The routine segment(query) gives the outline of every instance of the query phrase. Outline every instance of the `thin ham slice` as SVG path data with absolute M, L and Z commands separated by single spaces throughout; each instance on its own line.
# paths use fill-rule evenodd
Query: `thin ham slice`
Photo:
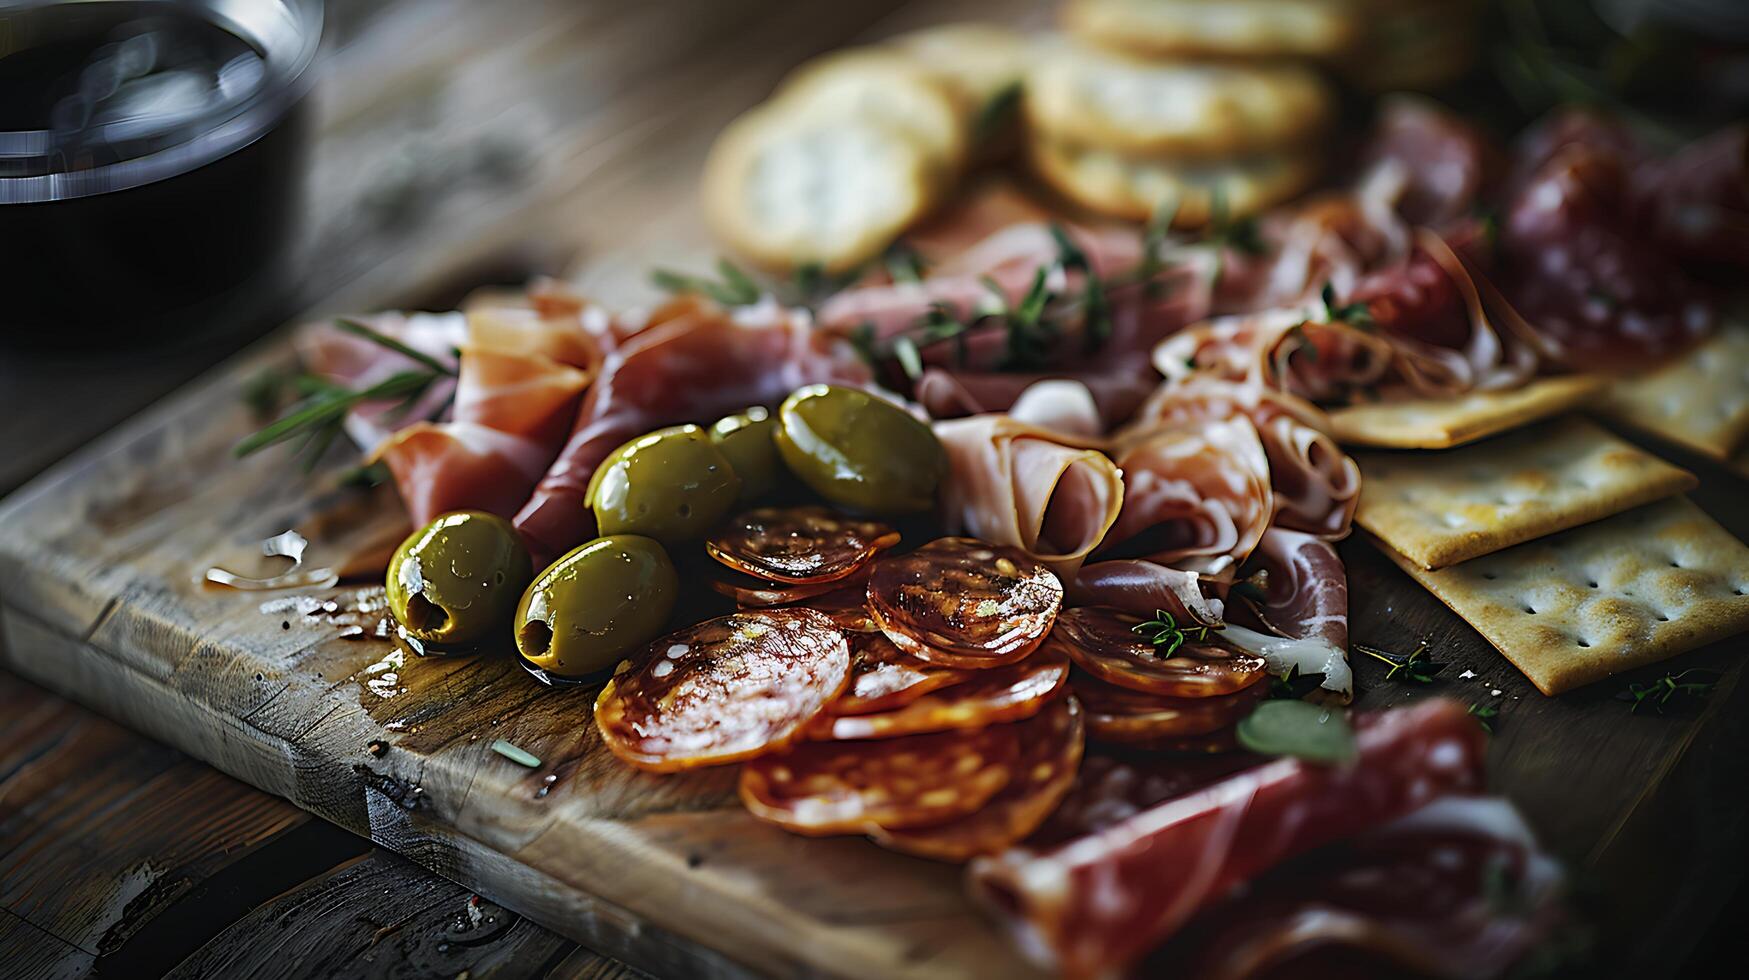
M 547 445 L 474 422 L 451 421 L 442 423 L 419 422 L 401 429 L 390 436 L 371 457 L 387 464 L 413 524 L 422 524 L 443 513 L 458 510 L 480 510 L 502 515 L 516 512 L 552 457 Z
M 463 350 L 455 395 L 453 418 L 459 422 L 479 424 L 504 433 L 517 434 L 555 450 L 574 422 L 577 405 L 590 379 L 587 372 L 539 353 L 470 346 Z
M 348 388 L 361 390 L 406 370 L 427 370 L 423 365 L 367 339 L 342 330 L 329 320 L 304 325 L 294 333 L 293 344 L 306 371 Z M 468 342 L 467 318 L 461 313 L 417 313 L 388 312 L 352 318 L 388 337 L 452 367 L 456 365 L 456 351 Z M 351 410 L 345 421 L 345 431 L 355 444 L 368 453 L 378 448 L 396 428 L 429 419 L 440 411 L 454 393 L 454 382 L 441 378 L 424 391 L 414 403 L 400 412 L 393 403 L 365 404 Z
M 1267 975 L 1326 975 L 1316 967 L 1327 962 L 1343 976 L 1362 975 L 1409 975 L 1457 979 L 1502 976 L 1563 926 L 1563 875 L 1509 801 L 1498 797 L 1446 797 L 1383 827 L 1305 855 L 1261 877 L 1244 895 L 1204 911 L 1144 966 L 1146 974 L 1230 980 Z
M 1100 976 L 1125 968 L 1175 934 L 1198 913 L 1283 861 L 1396 820 L 1445 795 L 1480 791 L 1486 737 L 1461 703 L 1435 698 L 1415 706 L 1356 718 L 1358 757 L 1348 766 L 1321 766 L 1286 757 L 1249 769 L 1142 811 L 1089 835 L 1044 848 L 1021 847 L 972 863 L 972 888 L 1036 961 L 1072 976 Z
M 1133 613 L 1151 615 L 1157 610 L 1168 612 L 1179 622 L 1216 626 L 1224 621 L 1224 602 L 1204 589 L 1203 577 L 1197 571 L 1176 568 L 1143 558 L 1109 559 L 1085 564 L 1067 588 L 1067 593 L 1074 604 L 1109 606 Z
M 1106 536 L 1122 508 L 1125 491 L 1123 480 L 1112 460 L 1086 443 L 1060 431 L 1030 425 L 1005 415 L 988 414 L 935 423 L 934 429 L 948 455 L 950 470 L 941 495 L 941 512 L 950 533 L 964 533 L 993 543 L 1014 546 L 1051 568 L 1063 579 L 1072 578 L 1087 556 Z
M 1254 606 L 1262 625 L 1272 632 L 1292 638 L 1319 637 L 1346 651 L 1348 644 L 1348 595 L 1345 568 L 1333 545 L 1322 537 L 1274 526 L 1265 533 L 1251 562 L 1266 573 L 1263 600 Z
M 600 373 L 586 394 L 571 436 L 514 519 L 539 561 L 549 560 L 591 536 L 594 519 L 585 504 L 585 491 L 595 468 L 623 442 L 656 428 L 688 422 L 710 423 L 718 417 L 756 405 L 775 405 L 797 388 L 814 383 L 867 384 L 867 368 L 844 343 L 814 329 L 805 313 L 783 309 L 770 302 L 729 312 L 698 301 L 633 335 L 606 354 Z
M 1162 429 L 1139 439 L 1119 453 L 1117 463 L 1124 475 L 1123 507 L 1106 540 L 1104 549 L 1139 554 L 1156 562 L 1215 575 L 1235 567 L 1249 556 L 1268 526 L 1275 509 L 1268 458 L 1254 424 L 1243 416 L 1190 427 Z
M 1252 383 L 1235 382 L 1200 374 L 1175 383 L 1162 383 L 1127 428 L 1115 436 L 1118 445 L 1129 445 L 1159 429 L 1200 425 L 1210 421 L 1242 417 L 1251 419 L 1265 448 L 1276 506 L 1275 524 L 1336 539 L 1347 535 L 1359 497 L 1360 473 L 1357 464 L 1331 439 L 1328 415 L 1306 400 Z

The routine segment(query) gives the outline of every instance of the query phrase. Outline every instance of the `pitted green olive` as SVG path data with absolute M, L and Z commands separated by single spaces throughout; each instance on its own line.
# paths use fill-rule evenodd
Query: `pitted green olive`
M 393 616 L 411 636 L 428 643 L 465 644 L 477 642 L 508 622 L 519 597 L 532 576 L 531 560 L 520 536 L 508 522 L 490 513 L 464 511 L 442 515 L 404 540 L 390 560 L 385 581 L 387 597 Z
M 593 479 L 588 495 L 601 535 L 632 534 L 643 535 L 671 545 L 700 537 L 733 509 L 742 485 L 731 463 L 700 426 L 684 425 L 655 431 L 624 444 L 607 459 Z
M 875 514 L 895 514 L 922 511 L 933 507 L 935 491 L 948 466 L 945 452 L 931 429 L 896 405 L 861 390 L 815 384 L 793 392 L 781 406 L 775 440 L 784 462 L 796 475 L 827 500 L 852 511 Z
M 742 413 L 718 420 L 710 429 L 710 439 L 728 459 L 742 482 L 738 503 L 747 504 L 763 498 L 776 489 L 782 465 L 773 437 L 778 425 L 776 418 L 765 408 L 756 406 Z
M 579 677 L 611 668 L 625 655 L 663 632 L 677 595 L 678 581 L 674 567 L 660 543 L 645 536 L 615 535 L 594 539 L 564 555 L 531 583 L 516 609 L 515 641 L 522 656 L 537 666 L 560 676 Z

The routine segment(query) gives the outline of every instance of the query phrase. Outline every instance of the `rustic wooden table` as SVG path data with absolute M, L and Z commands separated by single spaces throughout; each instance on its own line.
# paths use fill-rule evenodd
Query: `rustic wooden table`
M 671 167 L 665 185 L 688 194 L 691 161 L 729 115 L 762 96 L 785 69 L 815 52 L 850 43 L 896 11 L 906 25 L 940 19 L 921 4 L 906 12 L 897 0 L 671 0 L 655 4 L 529 0 L 330 0 L 318 83 L 303 262 L 293 296 L 229 341 L 190 349 L 60 357 L 0 354 L 0 495 L 234 352 L 262 329 L 298 311 L 398 306 L 445 309 L 470 288 L 563 272 L 593 244 L 589 225 L 594 207 L 616 210 L 607 227 L 625 228 L 637 202 L 612 199 L 613 184 L 648 167 Z M 9 977 L 395 976 L 612 977 L 640 975 L 371 843 L 9 674 L 0 673 L 0 961 Z
M 688 211 L 671 204 L 693 194 L 698 156 L 724 121 L 763 95 L 784 70 L 813 53 L 913 25 L 1009 10 L 1037 22 L 1049 3 L 964 0 L 671 0 L 655 4 L 574 3 L 563 0 L 331 0 L 312 163 L 309 228 L 297 291 L 264 325 L 294 313 L 389 307 L 446 308 L 471 288 L 589 264 L 641 276 L 651 244 L 692 237 L 662 223 Z M 10 976 L 218 976 L 267 975 L 618 976 L 632 971 L 296 808 L 6 674 L 0 674 L 0 959 Z M 1649 890 L 1628 905 L 1694 910 L 1685 927 L 1659 921 L 1636 946 L 1641 963 L 1668 949 L 1660 974 L 1707 962 L 1733 937 L 1703 930 L 1741 874 L 1722 867 L 1744 855 L 1740 800 L 1689 788 L 1748 783 L 1728 726 L 1712 726 L 1699 762 L 1668 772 L 1637 756 L 1623 758 L 1621 779 L 1676 788 L 1603 839 L 1630 838 L 1636 846 L 1608 851 L 1643 860 Z M 216 363 L 246 340 L 241 335 L 227 346 L 63 359 L 0 357 L 0 494 L 18 487 L 47 465 Z M 1394 609 L 1403 580 L 1380 556 L 1348 547 L 1360 599 L 1355 612 L 1406 636 L 1426 623 L 1462 631 L 1418 591 Z M 1512 788 L 1554 832 L 1561 827 L 1561 773 L 1547 767 L 1524 774 Z M 1546 720 L 1518 731 L 1559 731 L 1602 694 L 1522 706 Z M 1529 735 L 1507 735 L 1500 747 L 1555 761 L 1566 756 Z M 1692 830 L 1677 841 L 1637 840 L 1652 826 Z M 1696 819 L 1652 819 L 1671 807 Z M 1741 920 L 1741 896 L 1720 921 Z M 1567 824 L 1591 819 L 1571 806 Z

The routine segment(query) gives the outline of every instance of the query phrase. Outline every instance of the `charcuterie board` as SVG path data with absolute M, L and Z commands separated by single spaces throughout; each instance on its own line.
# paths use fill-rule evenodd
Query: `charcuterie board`
M 261 539 L 292 527 L 309 537 L 311 562 L 338 564 L 402 534 L 405 520 L 390 491 L 335 490 L 335 466 L 297 477 L 277 458 L 232 459 L 231 447 L 253 424 L 238 402 L 246 380 L 289 351 L 272 342 L 143 415 L 24 488 L 0 507 L 0 610 L 5 665 L 619 957 L 661 971 L 1015 976 L 1025 966 L 965 897 L 957 868 L 884 853 L 862 839 L 805 840 L 753 822 L 734 800 L 733 776 L 715 770 L 662 778 L 629 771 L 606 754 L 588 718 L 593 689 L 542 688 L 508 657 L 416 658 L 369 634 L 380 615 L 380 590 L 363 583 L 294 596 L 215 589 L 200 578 L 215 563 L 254 573 Z M 1645 954 L 1693 939 L 1692 919 L 1716 908 L 1720 882 L 1694 872 L 1723 865 L 1740 842 L 1743 706 L 1740 639 L 1689 655 L 1684 665 L 1723 668 L 1722 682 L 1705 704 L 1682 715 L 1631 714 L 1609 683 L 1546 699 L 1470 629 L 1372 548 L 1353 540 L 1342 547 L 1350 569 L 1355 639 L 1399 648 L 1426 637 L 1451 665 L 1433 690 L 1389 683 L 1359 657 L 1360 705 L 1384 707 L 1436 692 L 1498 708 L 1490 756 L 1493 785 L 1519 804 L 1545 839 L 1597 892 L 1605 922 L 1634 922 L 1624 953 Z M 1733 477 L 1688 460 L 1704 477 L 1693 497 L 1740 536 L 1749 532 Z M 526 768 L 492 749 L 500 738 L 540 759 Z
M 0 504 L 0 663 L 396 851 L 598 949 L 664 975 L 1022 976 L 1032 970 L 967 897 L 959 868 L 884 852 L 860 838 L 804 839 L 755 822 L 736 800 L 734 772 L 720 769 L 659 777 L 635 772 L 608 756 L 589 715 L 595 687 L 542 687 L 508 655 L 416 656 L 381 635 L 382 593 L 365 575 L 317 591 L 248 593 L 207 585 L 208 568 L 268 574 L 260 542 L 290 528 L 308 538 L 310 565 L 370 569 L 406 531 L 406 516 L 390 488 L 341 489 L 337 475 L 356 461 L 337 451 L 307 475 L 274 453 L 235 460 L 232 447 L 259 424 L 242 406 L 249 380 L 293 355 L 282 337 L 229 364 L 63 463 Z M 1448 667 L 1427 687 L 1388 681 L 1384 664 L 1356 655 L 1360 708 L 1385 708 L 1440 694 L 1473 704 L 1489 715 L 1491 788 L 1515 801 L 1553 852 L 1568 863 L 1610 962 L 1654 972 L 1678 962 L 1736 883 L 1717 870 L 1743 865 L 1745 695 L 1740 637 L 1684 656 L 1680 665 L 1721 671 L 1711 697 L 1671 714 L 1634 713 L 1616 695 L 1632 674 L 1548 699 L 1457 615 L 1366 542 L 1354 537 L 1340 547 L 1349 574 L 1354 640 L 1400 651 L 1425 640 Z M 611 307 L 643 302 L 648 268 L 708 256 L 690 187 L 703 147 L 694 138 L 656 167 L 630 166 L 562 213 L 589 216 L 591 240 L 616 244 L 579 273 L 581 289 Z M 484 249 L 515 241 L 533 207 L 507 216 L 471 255 L 411 255 L 324 308 L 390 307 L 425 289 L 462 290 L 438 271 L 493 264 Z M 1749 536 L 1740 478 L 1700 458 L 1653 446 L 1702 477 L 1691 497 L 1739 538 Z

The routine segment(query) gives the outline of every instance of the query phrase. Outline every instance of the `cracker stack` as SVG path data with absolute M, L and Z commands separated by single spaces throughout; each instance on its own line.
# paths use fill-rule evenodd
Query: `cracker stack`
M 955 188 L 968 162 L 984 156 L 991 119 L 1010 104 L 1026 60 L 1028 42 L 1022 34 L 993 25 L 962 24 L 935 28 L 895 38 L 887 44 L 832 52 L 792 71 L 769 100 L 733 122 L 714 143 L 702 178 L 705 214 L 715 234 L 740 255 L 776 271 L 816 264 L 831 274 L 851 270 L 873 258 L 911 224 L 937 206 Z
M 1062 11 L 1070 37 L 1048 46 L 1035 58 L 1024 87 L 1027 153 L 1032 170 L 1047 185 L 1079 207 L 1139 222 L 1168 207 L 1179 227 L 1203 226 L 1221 205 L 1234 217 L 1254 214 L 1295 196 L 1313 182 L 1334 109 L 1333 92 L 1312 61 L 1333 59 L 1350 48 L 1359 34 L 1358 7 L 1311 0 L 1248 0 L 1217 2 L 1182 0 L 1071 0 Z
M 1694 476 L 1578 417 L 1564 416 L 1434 453 L 1359 451 L 1364 488 L 1355 520 L 1382 551 L 1474 627 L 1549 696 L 1667 658 L 1749 629 L 1749 549 L 1680 494 L 1698 484 Z M 1541 409 L 1505 395 L 1472 395 L 1474 411 L 1516 404 L 1518 425 L 1539 416 Z M 1487 411 L 1493 433 L 1515 425 L 1512 411 Z M 1451 446 L 1449 425 L 1424 444 L 1428 449 Z

